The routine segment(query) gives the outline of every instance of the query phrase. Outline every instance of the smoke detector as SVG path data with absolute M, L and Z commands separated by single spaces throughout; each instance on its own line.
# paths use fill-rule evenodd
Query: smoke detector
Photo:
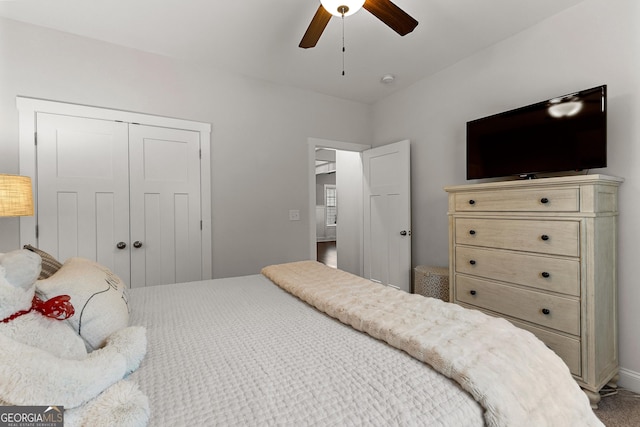
M 388 84 L 392 83 L 395 79 L 395 76 L 392 74 L 386 74 L 382 76 L 380 81 L 384 84 Z

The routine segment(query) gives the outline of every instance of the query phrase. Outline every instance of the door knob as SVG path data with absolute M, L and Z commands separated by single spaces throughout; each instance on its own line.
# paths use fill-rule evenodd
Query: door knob
M 407 236 L 408 234 L 409 233 L 405 230 L 402 230 L 400 233 L 401 236 Z
M 133 245 L 135 248 L 139 248 L 143 246 L 142 242 L 138 241 L 135 241 L 133 244 Z
M 121 250 L 126 248 L 126 243 L 121 241 L 117 243 L 116 247 Z

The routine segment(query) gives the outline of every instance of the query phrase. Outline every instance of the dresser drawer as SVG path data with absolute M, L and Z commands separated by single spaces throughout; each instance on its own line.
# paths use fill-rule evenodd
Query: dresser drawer
M 535 327 L 512 319 L 507 319 L 516 326 L 529 331 L 535 335 L 542 341 L 560 357 L 562 358 L 569 368 L 572 374 L 578 376 L 582 376 L 581 361 L 581 347 L 579 339 L 569 337 Z
M 557 188 L 553 189 L 508 190 L 473 192 L 461 192 L 455 194 L 455 210 L 461 212 L 479 211 L 492 212 L 520 212 L 524 211 L 541 212 L 578 212 L 580 208 L 578 188 Z
M 555 258 L 529 254 L 462 246 L 456 246 L 455 251 L 455 268 L 456 272 L 492 279 L 575 296 L 580 296 L 580 264 L 577 259 Z
M 576 257 L 579 256 L 579 235 L 580 223 L 575 221 L 532 220 L 520 219 L 489 219 L 467 218 L 455 218 L 455 243 L 460 244 L 494 248 L 515 250 Z
M 456 274 L 456 300 L 482 308 L 527 321 L 574 335 L 580 335 L 580 300 L 541 293 L 513 287 L 462 275 Z

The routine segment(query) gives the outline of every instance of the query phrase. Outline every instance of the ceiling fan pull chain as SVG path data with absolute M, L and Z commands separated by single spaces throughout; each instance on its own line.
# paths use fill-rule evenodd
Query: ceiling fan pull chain
M 344 24 L 345 13 L 344 6 L 341 11 L 342 11 L 342 69 L 342 76 L 345 76 L 345 22 Z

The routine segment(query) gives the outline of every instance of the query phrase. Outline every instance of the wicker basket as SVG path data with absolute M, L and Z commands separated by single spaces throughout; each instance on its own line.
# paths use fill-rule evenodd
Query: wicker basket
M 418 266 L 414 268 L 414 293 L 422 295 L 427 297 L 438 298 L 446 302 L 449 302 L 449 271 L 448 267 Z

